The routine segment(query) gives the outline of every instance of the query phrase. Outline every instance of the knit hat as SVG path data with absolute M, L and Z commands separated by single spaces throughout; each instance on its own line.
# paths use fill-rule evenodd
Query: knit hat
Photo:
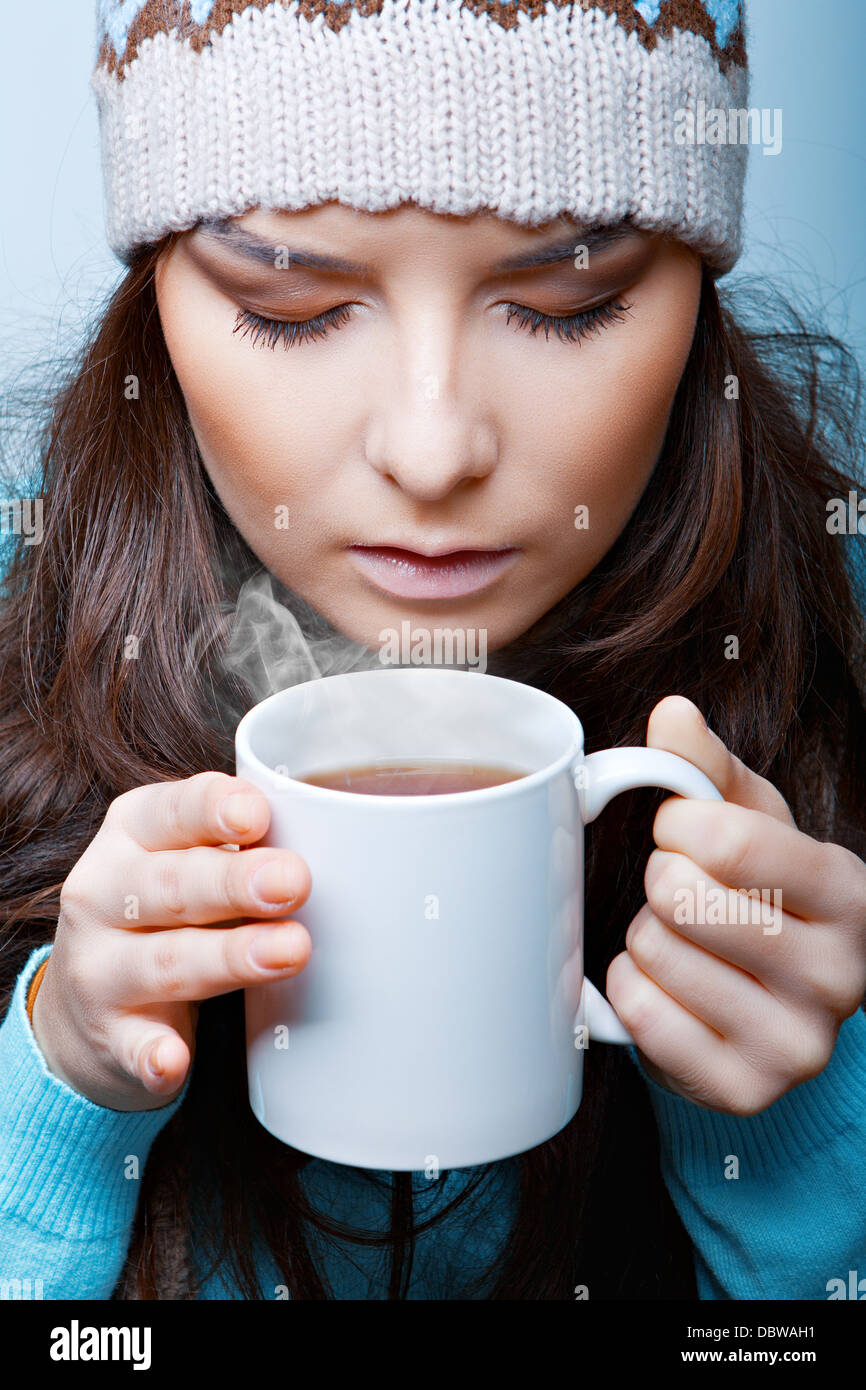
M 466 214 L 485 209 L 530 226 L 569 214 L 584 226 L 629 220 L 640 229 L 669 231 L 701 253 L 716 275 L 729 270 L 739 256 L 747 144 L 699 138 L 699 110 L 745 115 L 748 84 L 742 0 L 353 0 L 97 0 L 97 58 L 91 84 L 99 106 L 108 242 L 126 263 L 135 247 L 210 218 L 236 216 L 253 207 L 294 210 L 334 200 L 371 213 L 409 202 L 439 213 Z

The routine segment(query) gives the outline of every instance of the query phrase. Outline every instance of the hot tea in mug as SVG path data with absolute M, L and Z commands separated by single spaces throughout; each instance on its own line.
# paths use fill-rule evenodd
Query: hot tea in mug
M 353 767 L 305 775 L 297 779 L 308 784 L 359 794 L 386 795 L 436 795 L 475 790 L 498 785 L 525 776 L 525 771 L 468 762 L 422 759 L 395 761 L 382 760 Z

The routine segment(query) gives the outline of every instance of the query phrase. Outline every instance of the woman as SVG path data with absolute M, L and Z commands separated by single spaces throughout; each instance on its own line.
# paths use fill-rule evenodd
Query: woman
M 562 3 L 164 4 L 103 4 L 97 69 L 110 241 L 129 269 L 56 405 L 44 454 L 45 540 L 15 553 L 2 612 L 3 823 L 2 1230 L 8 1277 L 50 1268 L 50 1298 L 431 1298 L 821 1297 L 862 1253 L 866 946 L 866 836 L 857 792 L 866 782 L 866 714 L 857 678 L 863 636 L 844 551 L 826 524 L 829 506 L 854 486 L 855 431 L 833 407 L 817 344 L 806 335 L 751 335 L 721 303 L 715 280 L 738 259 L 745 148 L 678 142 L 686 96 L 737 109 L 746 95 L 744 23 L 735 3 Z M 490 670 L 547 689 L 576 708 L 598 747 L 646 742 L 686 756 L 720 787 L 724 805 L 635 792 L 617 799 L 587 840 L 587 963 L 638 1043 L 629 1057 L 600 1046 L 589 1056 L 584 1102 L 566 1129 L 526 1155 L 429 1179 L 331 1165 L 283 1146 L 255 1121 L 247 1101 L 240 988 L 303 970 L 316 943 L 293 917 L 312 887 L 301 858 L 260 847 L 269 808 L 233 770 L 232 721 L 252 698 L 226 665 L 226 608 L 262 569 L 293 606 L 367 650 L 402 620 L 485 631 Z M 744 931 L 736 919 L 683 921 L 677 894 L 700 885 L 781 893 L 779 932 Z M 829 1183 L 847 1194 L 835 1222 L 824 1220 Z

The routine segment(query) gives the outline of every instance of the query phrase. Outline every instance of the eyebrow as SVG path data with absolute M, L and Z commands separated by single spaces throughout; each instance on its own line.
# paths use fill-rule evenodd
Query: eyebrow
M 614 225 L 594 226 L 574 230 L 568 239 L 505 259 L 493 267 L 493 274 L 557 263 L 572 258 L 577 247 L 586 247 L 587 252 L 603 250 L 619 241 L 633 236 L 637 230 L 627 220 Z M 230 218 L 201 220 L 194 229 L 228 247 L 232 251 L 244 257 L 273 267 L 277 248 L 286 246 L 275 239 L 270 240 L 236 224 Z M 285 255 L 288 265 L 295 265 L 352 275 L 368 275 L 371 268 L 363 262 L 354 262 L 325 253 L 286 248 Z

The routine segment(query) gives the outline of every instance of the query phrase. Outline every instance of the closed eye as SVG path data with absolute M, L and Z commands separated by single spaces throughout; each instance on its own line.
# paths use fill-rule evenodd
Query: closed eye
M 620 322 L 629 311 L 630 306 L 609 301 L 587 310 L 564 316 L 550 315 L 515 304 L 506 304 L 508 323 L 515 315 L 521 326 L 526 328 L 534 335 L 539 327 L 543 327 L 546 340 L 552 327 L 560 340 L 574 342 L 587 337 L 614 322 Z
M 233 332 L 243 329 L 241 336 L 250 335 L 252 345 L 264 337 L 266 346 L 273 349 L 281 339 L 286 348 L 303 341 L 324 337 L 330 329 L 344 323 L 351 315 L 350 305 L 338 305 L 306 320 L 281 320 L 269 318 L 248 310 L 239 310 Z
M 262 340 L 272 350 L 281 340 L 285 348 L 304 342 L 324 337 L 333 328 L 338 328 L 351 317 L 351 305 L 343 303 L 306 320 L 283 320 L 270 318 L 248 310 L 239 309 L 233 333 L 242 330 L 241 336 L 249 336 L 252 345 Z M 609 301 L 587 310 L 568 315 L 552 315 L 510 302 L 502 305 L 507 311 L 506 322 L 516 319 L 518 325 L 534 335 L 540 327 L 548 339 L 551 328 L 562 341 L 575 342 L 588 337 L 612 323 L 621 321 L 631 307 Z

